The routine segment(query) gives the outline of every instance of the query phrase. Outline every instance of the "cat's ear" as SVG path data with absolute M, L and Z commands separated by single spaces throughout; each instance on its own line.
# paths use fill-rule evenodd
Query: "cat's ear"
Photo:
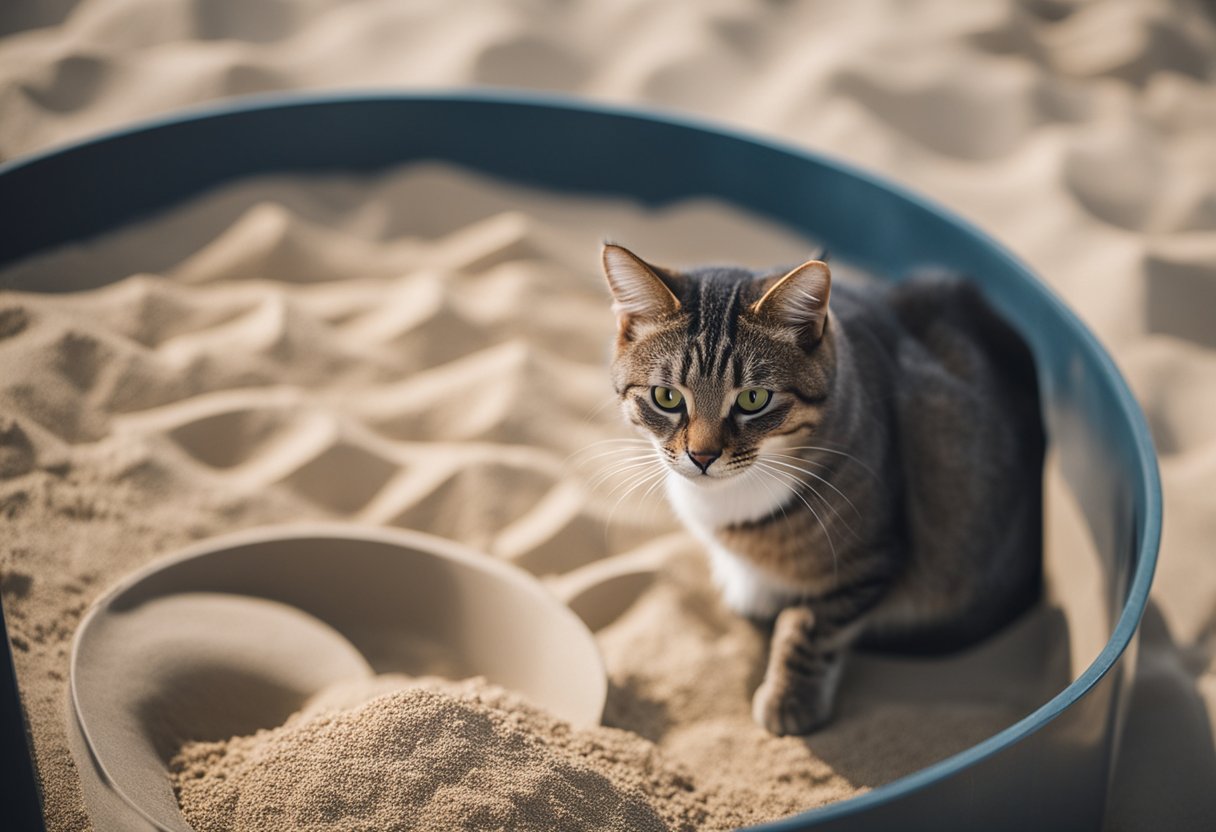
M 799 328 L 806 340 L 813 343 L 821 339 L 827 320 L 831 280 L 830 270 L 826 263 L 820 260 L 810 260 L 795 268 L 773 283 L 750 308 L 754 313 L 765 316 L 782 324 Z
M 671 289 L 654 268 L 622 246 L 606 242 L 603 249 L 603 266 L 606 278 L 615 301 L 613 307 L 624 333 L 633 319 L 655 319 L 673 314 L 679 310 L 680 303 Z

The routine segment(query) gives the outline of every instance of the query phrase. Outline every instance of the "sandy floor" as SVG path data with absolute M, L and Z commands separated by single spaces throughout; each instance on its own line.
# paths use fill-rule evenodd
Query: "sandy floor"
M 1215 809 L 1212 716 L 1216 711 L 1216 571 L 1210 550 L 1216 527 L 1216 204 L 1216 27 L 1199 2 L 1038 2 L 753 4 L 741 2 L 464 4 L 375 2 L 238 3 L 179 0 L 31 0 L 6 4 L 0 19 L 0 157 L 8 157 L 187 104 L 246 92 L 317 87 L 493 84 L 566 90 L 617 101 L 638 101 L 714 116 L 837 154 L 912 184 L 979 223 L 1031 263 L 1091 325 L 1115 355 L 1145 407 L 1161 452 L 1168 518 L 1153 607 L 1147 616 L 1127 743 L 1113 798 L 1111 828 L 1180 828 Z M 29 612 L 16 626 L 62 654 L 79 610 L 112 575 L 105 563 L 130 563 L 178 542 L 222 528 L 299 515 L 326 477 L 301 478 L 295 496 L 269 492 L 257 506 L 224 496 L 233 479 L 247 485 L 273 479 L 274 470 L 245 470 L 240 459 L 219 460 L 214 483 L 191 477 L 187 505 L 142 504 L 136 494 L 169 475 L 140 456 L 101 451 L 84 467 L 65 443 L 87 444 L 124 422 L 74 407 L 67 393 L 22 399 L 72 435 L 55 438 L 20 423 L 48 476 L 62 476 L 61 484 L 6 491 L 2 512 L 19 523 L 23 504 L 45 503 L 61 516 L 56 589 L 78 599 L 66 618 L 38 617 L 36 599 L 47 589 L 11 564 L 30 555 L 9 537 L 3 545 L 5 606 Z M 353 360 L 340 352 L 286 368 L 292 338 L 250 346 L 266 354 L 253 376 L 232 379 L 222 363 L 207 362 L 199 333 L 228 326 L 232 337 L 257 338 L 239 322 L 255 312 L 284 334 L 292 312 L 284 301 L 204 304 L 182 319 L 173 314 L 178 299 L 133 280 L 111 306 L 118 327 L 132 306 L 152 305 L 176 323 L 135 333 L 140 345 L 174 343 L 173 360 L 198 367 L 186 382 L 205 392 L 236 390 L 216 411 L 241 410 L 240 390 L 273 377 L 290 384 Z M 121 413 L 158 408 L 194 390 L 179 387 L 164 401 L 140 399 L 158 385 L 118 381 L 121 345 L 102 339 L 45 344 L 21 373 L 57 374 L 56 361 L 73 368 L 66 383 Z M 354 257 L 319 230 L 320 249 L 287 242 L 283 254 L 263 254 L 285 225 L 271 205 L 234 228 L 248 235 L 251 271 L 283 259 L 300 274 Z M 248 432 L 250 449 L 279 436 L 280 420 L 246 424 L 239 416 L 231 429 Z M 316 446 L 359 456 L 360 446 L 318 421 Z M 49 687 L 28 702 L 32 716 L 58 714 L 57 692 Z M 3 474 L 23 475 L 33 458 L 23 449 L 0 459 Z M 409 328 L 391 320 L 371 326 L 367 338 Z M 0 320 L 2 334 L 28 327 L 12 312 Z M 129 356 L 130 379 L 159 371 Z M 52 754 L 38 761 L 49 777 L 67 763 Z M 78 828 L 80 818 L 64 803 L 60 828 Z M 97 480 L 75 480 L 83 469 L 111 484 L 98 496 Z M 189 430 L 168 444 L 190 454 Z M 197 261 L 194 274 L 234 264 Z M 165 431 L 189 415 L 166 410 Z M 450 527 L 469 528 L 467 517 L 451 516 Z
M 596 587 L 621 564 L 660 563 L 662 577 L 635 581 L 593 620 L 613 681 L 606 722 L 639 735 L 752 821 L 769 819 L 858 793 L 967 747 L 1017 720 L 1066 684 L 1102 645 L 1074 624 L 1101 616 L 1098 596 L 1069 592 L 1073 610 L 1054 601 L 978 651 L 938 663 L 860 658 L 851 668 L 837 724 L 810 740 L 770 738 L 750 718 L 749 697 L 764 666 L 764 635 L 720 606 L 694 542 L 676 526 L 659 495 L 625 495 L 635 476 L 607 476 L 633 452 L 601 441 L 628 435 L 616 411 L 604 361 L 614 326 L 596 254 L 606 231 L 671 264 L 732 257 L 751 263 L 796 259 L 810 244 L 720 205 L 694 201 L 655 214 L 622 202 L 558 198 L 428 164 L 369 179 L 258 179 L 228 187 L 141 226 L 27 262 L 0 274 L 7 285 L 46 286 L 124 274 L 134 254 L 165 265 L 158 275 L 133 274 L 91 291 L 46 295 L 7 290 L 0 311 L 11 324 L 0 348 L 10 476 L 0 495 L 8 515 L 7 608 L 54 828 L 80 828 L 80 802 L 63 738 L 64 647 L 86 599 L 171 544 L 263 521 L 334 518 L 414 528 L 454 538 L 566 586 Z M 1052 502 L 1049 568 L 1058 585 L 1098 587 L 1095 569 L 1064 498 Z

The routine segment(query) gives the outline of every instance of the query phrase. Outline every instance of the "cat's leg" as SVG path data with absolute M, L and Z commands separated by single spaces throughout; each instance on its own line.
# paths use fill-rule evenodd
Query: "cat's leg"
M 892 555 L 884 551 L 865 561 L 855 561 L 855 565 L 863 567 L 842 585 L 826 594 L 786 608 L 779 613 L 774 626 L 765 678 L 753 697 L 753 716 L 758 723 L 775 735 L 801 735 L 810 733 L 830 720 L 847 653 L 863 634 L 874 614 L 881 610 L 893 584 Z
M 800 605 L 786 608 L 777 617 L 773 631 L 768 664 L 764 680 L 753 696 L 753 719 L 774 735 L 804 735 L 812 732 L 830 720 L 843 667 L 845 654 L 860 633 L 860 622 L 851 622 L 844 626 L 832 626 L 825 621 L 821 627 L 811 606 Z

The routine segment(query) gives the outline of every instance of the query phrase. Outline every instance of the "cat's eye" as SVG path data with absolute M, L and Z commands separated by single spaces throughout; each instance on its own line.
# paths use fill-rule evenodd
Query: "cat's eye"
M 652 397 L 657 406 L 663 410 L 671 412 L 679 411 L 683 404 L 684 398 L 681 392 L 673 388 L 661 386 L 656 386 L 652 388 Z
M 740 410 L 746 413 L 756 413 L 763 409 L 768 403 L 770 399 L 770 391 L 760 388 L 750 388 L 741 392 L 736 399 L 736 404 Z

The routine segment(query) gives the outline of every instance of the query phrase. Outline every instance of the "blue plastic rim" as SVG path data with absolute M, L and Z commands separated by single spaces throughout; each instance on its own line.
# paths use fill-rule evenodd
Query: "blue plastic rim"
M 961 753 L 857 797 L 762 826 L 762 830 L 843 829 L 1081 829 L 1099 827 L 1117 739 L 1124 690 L 1133 671 L 1135 632 L 1147 602 L 1161 532 L 1161 494 L 1155 453 L 1144 417 L 1109 356 L 1076 316 L 1018 260 L 976 228 L 900 186 L 803 149 L 684 118 L 529 94 L 468 91 L 427 94 L 338 94 L 247 99 L 164 118 L 0 166 L 0 266 L 124 225 L 235 179 L 264 174 L 366 173 L 413 161 L 443 161 L 516 183 L 573 194 L 630 198 L 655 207 L 695 196 L 721 199 L 823 242 L 833 253 L 881 275 L 896 276 L 926 264 L 969 274 L 1030 342 L 1039 365 L 1047 426 L 1069 487 L 1077 497 L 1102 560 L 1112 615 L 1108 642 L 1090 666 L 1073 682 L 1021 721 Z M 11 672 L 11 656 L 5 656 L 0 674 L 0 729 L 15 766 L 30 768 Z M 37 800 L 30 779 L 27 798 Z

